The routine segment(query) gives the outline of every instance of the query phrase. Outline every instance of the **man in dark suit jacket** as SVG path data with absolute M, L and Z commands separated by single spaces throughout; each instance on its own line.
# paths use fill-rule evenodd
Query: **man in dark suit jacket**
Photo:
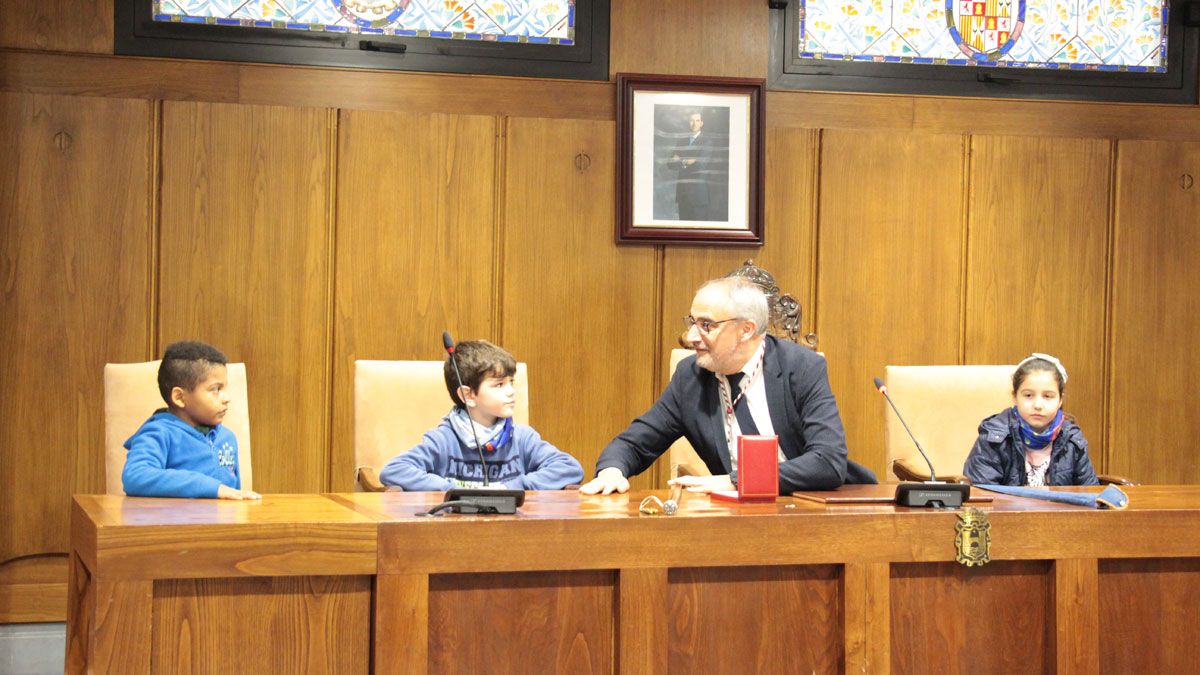
M 598 461 L 596 478 L 580 488 L 586 494 L 624 492 L 629 489 L 628 477 L 643 472 L 681 436 L 686 437 L 713 475 L 706 477 L 685 476 L 671 481 L 699 493 L 732 488 L 735 472 L 729 447 L 735 447 L 746 413 L 759 432 L 780 437 L 779 489 L 782 494 L 805 489 L 835 489 L 850 477 L 852 482 L 876 482 L 872 472 L 848 460 L 843 425 L 829 384 L 824 357 L 806 348 L 765 334 L 768 304 L 760 288 L 744 279 L 724 278 L 702 285 L 691 305 L 688 339 L 697 352 L 680 363 L 666 390 L 650 410 L 635 420 L 604 449 Z M 729 385 L 729 374 L 742 381 L 736 386 Z M 728 412 L 744 405 L 749 411 Z
M 709 183 L 713 150 L 708 136 L 702 133 L 704 123 L 701 113 L 695 111 L 689 115 L 688 121 L 690 133 L 673 154 L 670 166 L 677 170 L 676 197 L 679 219 L 690 221 L 707 221 L 712 219 L 710 204 Z

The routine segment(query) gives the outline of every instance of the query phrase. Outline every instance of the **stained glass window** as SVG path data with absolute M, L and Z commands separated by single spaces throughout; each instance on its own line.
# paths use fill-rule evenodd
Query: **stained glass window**
M 608 80 L 609 0 L 113 0 L 115 54 L 324 66 L 600 80 Z
M 301 31 L 374 35 L 442 38 L 447 39 L 559 45 L 573 45 L 575 41 L 575 0 L 191 0 L 154 0 L 153 21 Z
M 798 59 L 969 66 L 1160 73 L 1167 72 L 1168 0 L 799 0 Z

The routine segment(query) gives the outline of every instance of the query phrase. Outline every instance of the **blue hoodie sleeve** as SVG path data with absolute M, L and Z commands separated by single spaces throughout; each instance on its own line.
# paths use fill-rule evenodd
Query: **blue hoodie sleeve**
M 122 475 L 123 488 L 128 496 L 190 498 L 216 498 L 221 483 L 212 477 L 193 471 L 166 468 L 170 437 L 163 429 L 150 428 L 142 430 L 126 443 L 128 453 Z
M 438 459 L 447 455 L 449 448 L 444 447 L 439 433 L 440 427 L 425 434 L 421 443 L 390 460 L 380 472 L 380 480 L 385 485 L 399 487 L 406 491 L 444 491 L 453 487 L 453 482 L 439 474 Z
M 582 481 L 584 473 L 579 461 L 541 438 L 539 434 L 529 426 L 518 426 L 515 430 L 514 439 L 527 471 L 521 479 L 520 488 L 532 490 L 557 490 Z

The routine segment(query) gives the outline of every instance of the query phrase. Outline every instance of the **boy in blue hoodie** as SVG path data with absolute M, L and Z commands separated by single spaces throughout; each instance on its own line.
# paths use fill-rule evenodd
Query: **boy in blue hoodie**
M 579 461 L 542 439 L 531 427 L 512 423 L 515 401 L 513 379 L 517 362 L 508 352 L 486 341 L 469 341 L 458 344 L 454 350 L 464 386 L 459 390 L 453 366 L 448 358 L 444 368 L 445 382 L 454 406 L 437 427 L 426 433 L 419 444 L 389 461 L 380 474 L 381 483 L 410 491 L 444 491 L 454 487 L 479 487 L 483 485 L 483 470 L 475 440 L 483 447 L 491 487 L 536 490 L 556 490 L 580 481 L 584 474 Z
M 130 496 L 235 499 L 261 499 L 258 494 L 248 490 L 241 490 L 237 441 L 233 433 L 220 424 L 228 408 L 226 356 L 215 348 L 200 342 L 178 342 L 167 346 L 158 373 L 158 387 L 167 407 L 156 411 L 124 445 L 128 453 L 122 476 L 124 491 Z

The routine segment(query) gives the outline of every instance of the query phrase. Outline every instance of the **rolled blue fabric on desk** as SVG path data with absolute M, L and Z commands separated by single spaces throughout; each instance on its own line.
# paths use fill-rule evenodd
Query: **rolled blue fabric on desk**
M 1109 485 L 1098 493 L 1058 492 L 1045 489 L 1020 486 L 988 485 L 977 485 L 973 487 L 1010 495 L 1097 508 L 1123 509 L 1128 505 L 1129 499 L 1125 493 L 1115 486 Z

